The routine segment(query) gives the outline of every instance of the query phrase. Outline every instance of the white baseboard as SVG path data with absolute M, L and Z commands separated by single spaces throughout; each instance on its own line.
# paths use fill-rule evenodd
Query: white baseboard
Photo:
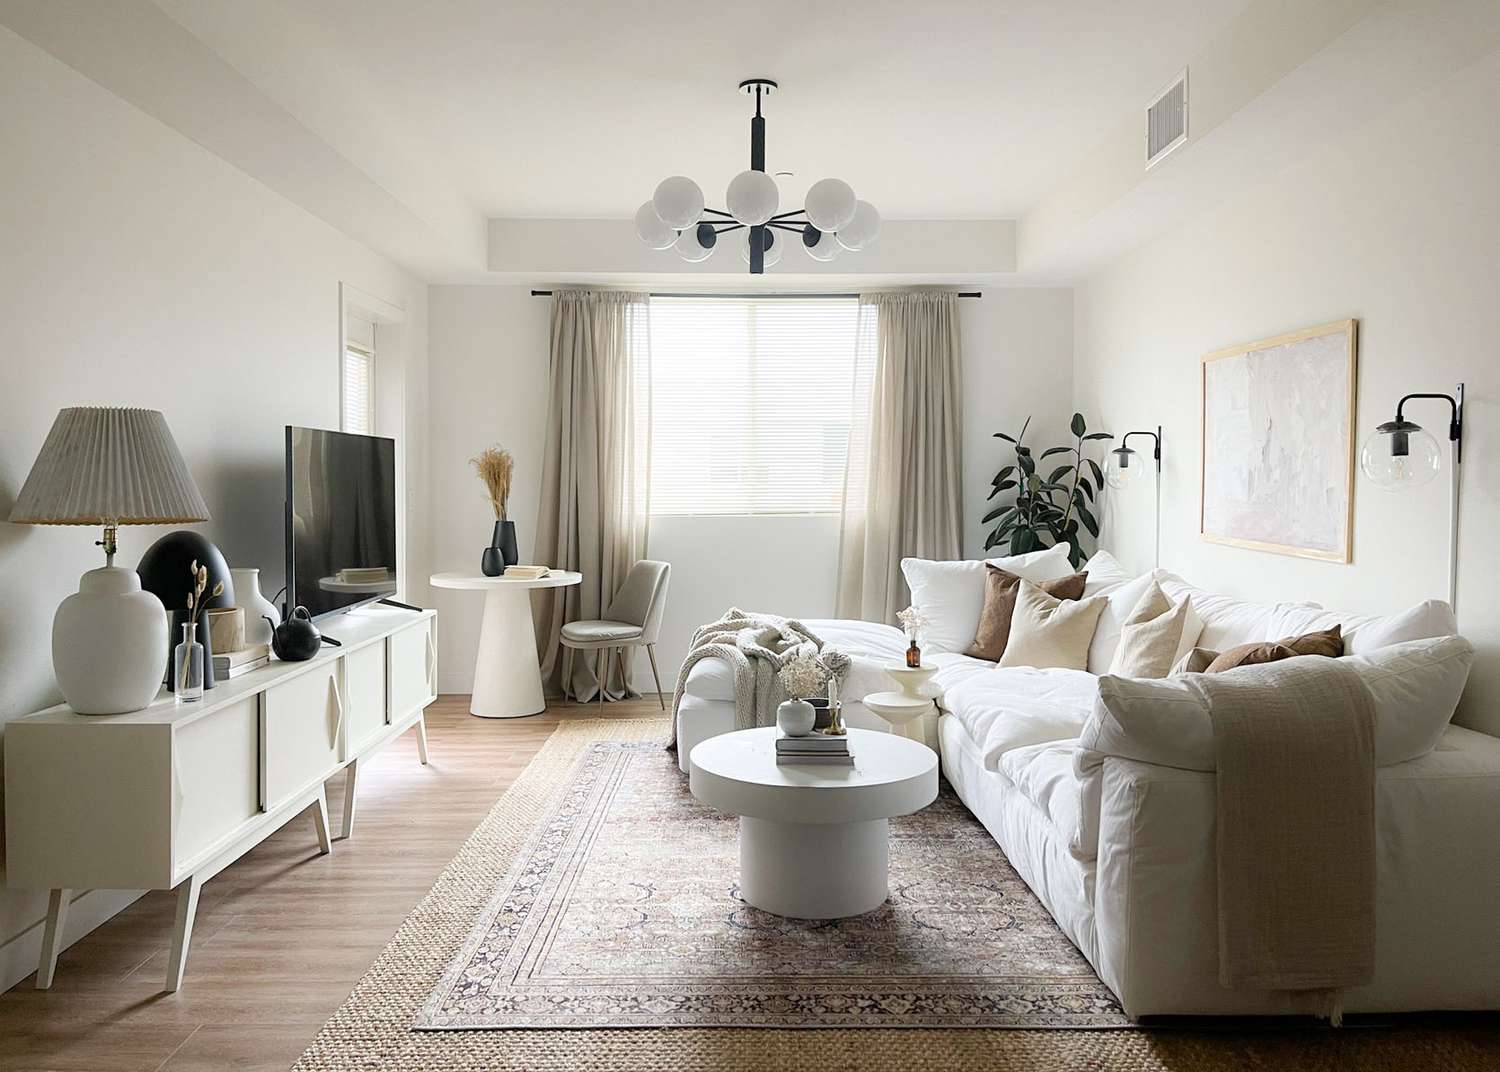
M 90 890 L 77 895 L 71 903 L 64 932 L 64 950 L 142 897 L 146 891 Z M 0 945 L 0 992 L 8 990 L 37 970 L 45 922 L 44 917 Z

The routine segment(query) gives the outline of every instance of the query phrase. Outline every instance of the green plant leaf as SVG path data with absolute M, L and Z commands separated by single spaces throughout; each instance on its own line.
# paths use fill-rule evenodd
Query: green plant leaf
M 1078 482 L 1078 487 L 1082 488 L 1090 501 L 1093 501 L 1095 494 L 1093 486 L 1087 477 L 1079 477 Z
M 1017 442 L 1024 438 L 1024 436 L 1029 428 L 1031 418 L 1029 415 L 1023 424 L 1023 426 L 1017 438 Z
M 1014 444 L 1018 441 L 1015 438 L 1003 432 L 995 432 L 992 437 L 999 438 Z
M 1080 505 L 1077 508 L 1081 522 L 1090 534 L 1092 536 L 1097 539 L 1099 535 L 1099 526 L 1096 519 L 1086 506 Z
M 1081 413 L 1075 412 L 1072 417 L 1070 427 L 1072 434 L 1078 437 L 1084 437 L 1086 430 L 1086 421 Z
M 1017 444 L 1015 450 L 1018 456 L 1031 456 L 1032 452 L 1030 448 L 1021 444 Z
M 1068 453 L 1073 453 L 1076 448 L 1069 446 L 1054 446 L 1044 451 L 1040 457 L 1043 458 L 1057 454 Z
M 1023 554 L 1040 549 L 1040 541 L 1035 531 L 1028 528 L 1018 528 L 1011 536 L 1011 549 L 1013 554 Z
M 1097 432 L 1081 436 L 1085 441 L 1106 440 L 1111 440 L 1115 438 L 1111 433 L 1103 432 Z
M 1001 520 L 1015 512 L 1016 508 L 1012 505 L 1007 504 L 995 508 L 988 513 L 981 519 L 981 523 L 988 523 L 992 521 Z
M 1035 472 L 1035 463 L 1029 454 L 1018 453 L 1018 462 L 1021 470 L 1027 477 L 1032 476 Z
M 1048 478 L 1048 482 L 1057 482 L 1060 478 L 1074 470 L 1074 465 L 1070 464 L 1065 464 L 1054 469 Z
M 1000 469 L 992 480 L 992 484 L 997 484 L 1004 480 L 1013 474 L 1016 469 L 1016 465 L 1006 465 Z
M 1094 476 L 1097 487 L 1102 491 L 1105 481 L 1105 476 L 1100 466 L 1093 458 L 1086 459 Z

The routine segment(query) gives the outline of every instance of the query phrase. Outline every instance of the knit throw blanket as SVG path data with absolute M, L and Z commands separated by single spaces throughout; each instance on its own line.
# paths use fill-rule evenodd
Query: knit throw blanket
M 1375 783 L 1373 698 L 1357 673 L 1331 658 L 1304 657 L 1196 679 L 1207 700 L 1217 754 L 1217 869 L 1220 983 L 1226 987 L 1305 991 L 1309 1011 L 1339 1023 L 1342 991 L 1373 979 L 1375 943 Z
M 797 620 L 731 608 L 718 620 L 702 626 L 695 632 L 679 673 L 675 690 L 667 747 L 675 750 L 677 716 L 690 670 L 698 662 L 707 658 L 723 659 L 733 669 L 735 687 L 736 729 L 774 725 L 777 706 L 788 697 L 776 674 L 786 662 L 803 652 L 816 653 L 822 650 L 824 642 Z

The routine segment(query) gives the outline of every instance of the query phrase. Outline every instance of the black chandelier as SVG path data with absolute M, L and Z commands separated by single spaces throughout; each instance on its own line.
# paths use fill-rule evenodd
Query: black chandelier
M 740 91 L 755 97 L 755 113 L 751 120 L 750 168 L 732 179 L 726 191 L 727 210 L 707 208 L 700 185 L 686 176 L 671 176 L 657 185 L 653 197 L 638 209 L 634 218 L 638 237 L 653 249 L 673 248 L 687 261 L 696 263 L 707 259 L 717 247 L 719 235 L 744 230 L 742 253 L 754 275 L 779 262 L 783 247 L 790 240 L 778 237 L 778 232 L 800 235 L 802 246 L 814 260 L 829 262 L 843 252 L 868 248 L 878 237 L 882 218 L 872 204 L 857 199 L 850 185 L 836 178 L 821 179 L 809 188 L 803 208 L 779 213 L 779 193 L 775 180 L 765 171 L 765 119 L 762 114 L 762 100 L 778 89 L 777 81 L 754 77 L 739 83 Z

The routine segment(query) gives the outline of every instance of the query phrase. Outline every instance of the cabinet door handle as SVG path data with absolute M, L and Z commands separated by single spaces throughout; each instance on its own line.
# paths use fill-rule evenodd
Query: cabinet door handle
M 333 698 L 337 709 L 337 717 L 333 732 L 332 747 L 337 747 L 343 727 L 345 716 L 345 707 L 338 681 L 338 671 L 336 670 L 330 677 L 330 683 L 332 687 Z
M 429 627 L 426 633 L 426 680 L 429 694 L 436 694 L 436 669 L 437 655 L 432 631 Z

